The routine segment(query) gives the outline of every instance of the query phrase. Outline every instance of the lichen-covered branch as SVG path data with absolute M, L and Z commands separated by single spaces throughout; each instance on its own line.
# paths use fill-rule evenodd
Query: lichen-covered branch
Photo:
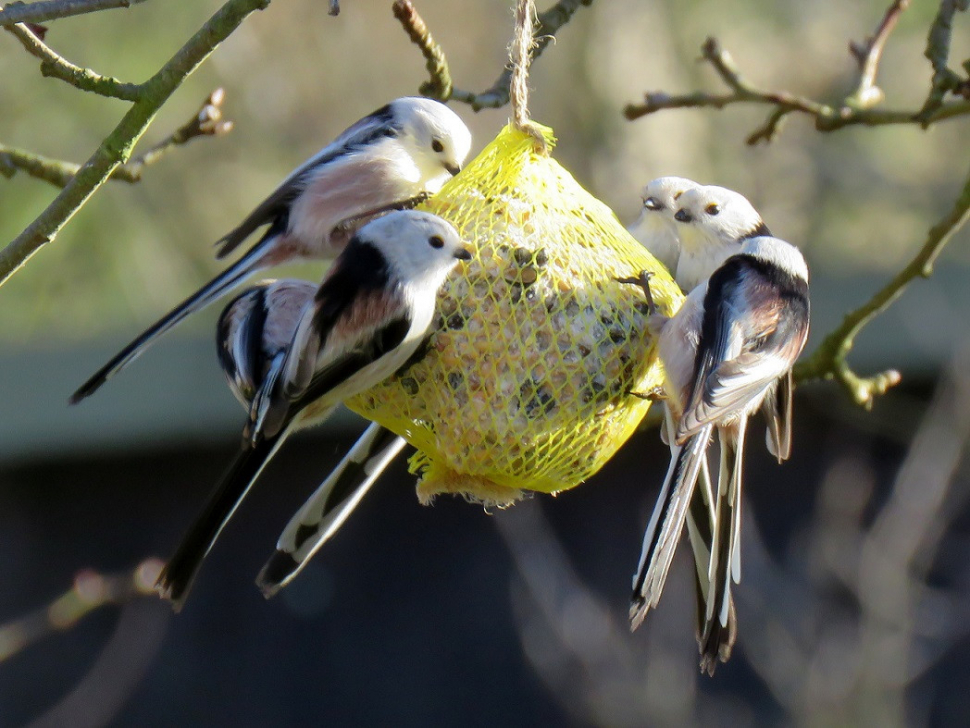
M 223 134 L 231 130 L 233 125 L 231 121 L 222 119 L 221 105 L 224 99 L 224 92 L 221 88 L 215 90 L 206 100 L 196 115 L 170 135 L 143 154 L 127 163 L 119 166 L 111 174 L 109 179 L 129 183 L 135 183 L 141 180 L 141 174 L 144 167 L 155 163 L 176 146 L 180 146 L 197 137 Z M 80 170 L 80 165 L 71 162 L 49 158 L 32 152 L 0 144 L 0 175 L 11 177 L 19 171 L 61 188 L 65 187 Z
M 45 0 L 31 3 L 15 2 L 7 4 L 0 9 L 0 25 L 6 26 L 17 23 L 42 23 L 50 20 L 95 12 L 108 9 L 125 8 L 145 1 L 143 0 Z
M 209 55 L 227 37 L 253 12 L 267 7 L 271 0 L 228 0 L 176 54 L 150 79 L 142 85 L 142 94 L 86 163 L 82 166 L 50 204 L 29 226 L 0 252 L 0 286 L 42 247 L 54 239 L 61 229 L 111 175 L 130 158 L 134 145 L 144 133 L 158 111 L 181 84 Z
M 41 61 L 41 75 L 60 79 L 79 89 L 100 95 L 130 101 L 137 101 L 144 91 L 141 85 L 123 82 L 111 77 L 101 75 L 89 69 L 80 67 L 63 58 L 46 45 L 30 28 L 22 24 L 14 24 L 4 28 L 15 36 L 29 53 Z
M 453 100 L 469 104 L 475 112 L 485 108 L 501 108 L 510 102 L 511 67 L 506 67 L 491 87 L 479 93 L 464 91 L 451 86 L 451 75 L 444 53 L 436 43 L 411 2 L 399 0 L 394 5 L 395 15 L 401 22 L 412 41 L 419 47 L 427 60 L 431 80 L 420 87 L 422 93 L 444 89 L 446 80 L 451 92 L 447 95 L 434 95 L 442 100 Z M 570 20 L 579 7 L 592 5 L 593 0 L 561 0 L 546 11 L 538 13 L 532 57 L 537 58 L 554 37 L 556 32 Z M 399 5 L 408 7 L 407 11 L 398 11 Z
M 961 100 L 942 104 L 925 117 L 921 111 L 889 110 L 853 105 L 853 97 L 849 97 L 839 106 L 830 105 L 786 91 L 769 91 L 758 88 L 746 80 L 739 72 L 729 52 L 724 49 L 716 38 L 707 38 L 702 48 L 702 59 L 710 63 L 731 92 L 722 94 L 698 92 L 673 96 L 664 92 L 647 93 L 642 104 L 628 104 L 623 111 L 627 119 L 634 120 L 665 109 L 706 107 L 719 109 L 736 104 L 758 104 L 773 107 L 766 122 L 747 138 L 748 145 L 771 140 L 778 130 L 780 122 L 792 113 L 802 113 L 813 118 L 817 131 L 830 132 L 852 125 L 874 126 L 917 123 L 925 126 L 959 116 L 970 115 L 970 100 Z
M 858 333 L 873 319 L 900 297 L 909 283 L 918 277 L 926 278 L 931 276 L 936 258 L 952 237 L 970 218 L 970 174 L 950 212 L 931 228 L 921 249 L 909 264 L 898 273 L 864 305 L 847 315 L 840 326 L 828 334 L 812 354 L 795 367 L 796 381 L 809 381 L 819 379 L 834 379 L 843 385 L 856 403 L 870 408 L 874 397 L 883 393 L 890 387 L 899 382 L 899 372 L 889 370 L 870 377 L 859 377 L 850 369 L 847 359 Z
M 12 177 L 19 171 L 58 187 L 64 187 L 74 176 L 81 167 L 76 164 L 61 160 L 52 159 L 29 151 L 15 148 L 0 144 L 0 174 L 8 178 Z

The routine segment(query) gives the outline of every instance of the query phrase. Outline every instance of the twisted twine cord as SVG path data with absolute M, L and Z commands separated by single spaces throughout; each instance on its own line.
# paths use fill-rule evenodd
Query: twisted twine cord
M 534 0 L 518 0 L 516 5 L 515 24 L 515 33 L 510 50 L 512 73 L 510 85 L 510 95 L 513 112 L 513 122 L 517 128 L 533 137 L 536 152 L 548 157 L 549 149 L 544 136 L 538 126 L 529 119 L 528 108 L 528 72 L 532 49 L 534 45 L 533 31 L 536 14 Z

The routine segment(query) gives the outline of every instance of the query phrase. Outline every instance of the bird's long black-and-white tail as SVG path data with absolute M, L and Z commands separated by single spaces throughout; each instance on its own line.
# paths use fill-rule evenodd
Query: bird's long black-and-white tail
M 238 286 L 252 274 L 264 267 L 264 259 L 275 238 L 267 236 L 247 254 L 165 315 L 120 351 L 76 390 L 69 400 L 71 404 L 76 404 L 94 393 L 110 378 L 130 364 L 157 339 L 193 313 L 201 310 Z
M 716 499 L 714 535 L 710 568 L 710 594 L 707 607 L 707 619 L 703 640 L 708 641 L 718 630 L 728 628 L 733 612 L 733 603 L 731 597 L 731 582 L 739 583 L 741 578 L 740 545 L 742 456 L 746 429 L 746 418 L 741 418 L 739 424 L 731 427 L 719 428 L 720 464 Z
M 684 528 L 687 512 L 702 465 L 706 457 L 706 451 L 711 432 L 711 426 L 706 426 L 680 446 L 673 446 L 670 465 L 656 505 L 645 533 L 638 570 L 634 578 L 630 609 L 631 629 L 636 629 L 642 622 L 648 610 L 657 606 L 679 539 Z
M 723 626 L 716 621 L 708 631 L 707 609 L 710 592 L 710 580 L 709 571 L 714 540 L 715 506 L 707 459 L 703 457 L 694 493 L 691 498 L 686 520 L 688 535 L 693 554 L 696 595 L 696 637 L 700 654 L 700 667 L 702 672 L 713 676 L 718 661 L 725 662 L 729 659 L 737 636 L 737 624 L 733 601 L 729 595 L 730 607 L 727 624 Z
M 350 451 L 289 522 L 277 543 L 276 551 L 263 567 L 257 578 L 257 584 L 268 599 L 294 578 L 312 557 L 337 531 L 380 475 L 405 446 L 405 441 L 380 425 L 372 423 Z
M 700 668 L 704 672 L 712 676 L 718 661 L 726 662 L 730 657 L 737 634 L 736 618 L 732 602 L 728 625 L 721 630 L 719 623 L 704 639 L 707 623 L 707 602 L 710 591 L 709 571 L 715 521 L 714 498 L 707 458 L 701 458 L 696 486 L 690 499 L 686 517 L 686 526 L 694 560 L 696 611 L 696 636 L 700 653 Z M 676 427 L 669 409 L 665 407 L 665 419 L 660 431 L 666 445 L 674 440 Z
M 171 601 L 176 611 L 180 610 L 203 561 L 212 546 L 255 480 L 283 442 L 288 432 L 285 428 L 276 437 L 263 439 L 254 447 L 244 438 L 240 452 L 215 489 L 210 495 L 204 508 L 185 534 L 175 552 L 160 574 L 156 583 L 156 589 L 162 597 Z

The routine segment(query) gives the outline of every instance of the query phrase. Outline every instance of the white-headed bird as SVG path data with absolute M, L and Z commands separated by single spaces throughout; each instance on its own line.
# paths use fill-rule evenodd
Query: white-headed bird
M 261 227 L 268 226 L 261 236 L 242 257 L 155 323 L 94 374 L 70 397 L 72 405 L 93 394 L 111 377 L 138 357 L 150 344 L 184 319 L 242 284 L 252 273 L 287 262 L 334 258 L 361 225 L 388 210 L 407 208 L 439 190 L 461 167 L 471 148 L 471 134 L 459 117 L 444 104 L 427 98 L 405 97 L 393 101 L 360 120 L 290 174 L 268 198 L 255 208 L 238 226 L 217 241 L 219 259 L 229 255 Z
M 680 198 L 686 191 L 699 186 L 696 182 L 682 177 L 667 176 L 654 179 L 645 186 L 641 194 L 642 204 L 641 214 L 628 230 L 647 250 L 673 274 L 676 272 L 680 251 L 679 226 L 674 218 Z
M 683 305 L 671 319 L 656 313 L 650 319 L 658 337 L 658 352 L 664 367 L 667 404 L 671 417 L 672 460 L 646 533 L 631 602 L 631 621 L 636 626 L 658 602 L 695 492 L 695 485 L 706 464 L 707 452 L 712 436 L 717 433 L 721 458 L 716 492 L 704 629 L 700 637 L 703 670 L 712 672 L 718 658 L 717 646 L 733 619 L 730 583 L 740 581 L 740 523 L 742 454 L 748 418 L 766 403 L 774 415 L 769 419 L 768 447 L 780 460 L 789 453 L 791 413 L 791 368 L 806 343 L 809 325 L 808 268 L 796 247 L 776 238 L 761 236 L 744 240 L 739 249 L 689 294 Z M 643 280 L 649 295 L 649 281 Z
M 160 575 L 156 589 L 179 608 L 206 554 L 260 472 L 290 432 L 322 422 L 345 399 L 377 384 L 403 367 L 425 339 L 433 321 L 437 291 L 458 261 L 471 259 L 453 226 L 432 214 L 408 210 L 392 212 L 367 224 L 350 240 L 310 300 L 305 304 L 281 357 L 274 353 L 254 394 L 240 452 Z

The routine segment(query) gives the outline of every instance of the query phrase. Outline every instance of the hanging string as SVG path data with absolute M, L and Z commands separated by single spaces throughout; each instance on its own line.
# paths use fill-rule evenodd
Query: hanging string
M 532 49 L 534 45 L 533 30 L 536 11 L 533 0 L 517 0 L 515 20 L 515 33 L 510 50 L 512 73 L 510 85 L 510 95 L 513 112 L 513 123 L 518 129 L 531 135 L 535 141 L 535 151 L 547 157 L 549 153 L 548 145 L 539 127 L 530 121 L 528 111 L 528 72 Z

